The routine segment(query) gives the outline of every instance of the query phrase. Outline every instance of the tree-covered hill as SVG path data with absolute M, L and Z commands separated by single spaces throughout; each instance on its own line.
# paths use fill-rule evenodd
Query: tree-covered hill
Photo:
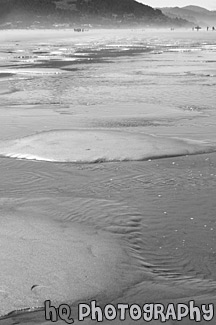
M 92 24 L 115 26 L 122 26 L 135 24 L 148 25 L 176 25 L 181 26 L 188 23 L 182 19 L 171 19 L 166 16 L 158 9 L 153 9 L 152 7 L 139 3 L 134 0 L 0 0 L 0 24 L 5 27 L 9 28 L 20 27 L 35 27 L 35 23 L 39 27 L 44 27 L 52 26 L 54 23 L 71 25 L 80 23 L 81 24 Z
M 194 25 L 199 25 L 203 27 L 210 26 L 215 26 L 216 24 L 216 12 L 208 10 L 204 8 L 196 6 L 187 6 L 185 7 L 170 7 L 160 8 L 161 11 L 166 15 L 171 18 L 180 18 L 185 19 L 194 23 Z

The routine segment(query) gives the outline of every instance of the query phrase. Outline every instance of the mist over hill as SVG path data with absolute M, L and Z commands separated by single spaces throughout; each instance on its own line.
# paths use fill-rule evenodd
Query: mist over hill
M 199 25 L 203 27 L 208 26 L 216 26 L 216 13 L 215 11 L 211 11 L 201 7 L 197 6 L 189 5 L 191 6 L 186 6 L 181 8 L 177 7 L 170 7 L 160 8 L 160 9 L 163 13 L 171 18 L 182 18 L 194 23 L 194 24 Z
M 188 25 L 188 22 L 180 18 L 170 18 L 165 15 L 158 9 L 153 9 L 152 7 L 139 3 L 134 0 L 0 0 L 0 20 L 1 28 L 25 28 L 29 27 L 33 28 L 56 27 L 71 27 L 79 24 L 89 26 L 93 25 L 98 26 L 120 27 L 137 25 L 150 26 L 183 26 Z

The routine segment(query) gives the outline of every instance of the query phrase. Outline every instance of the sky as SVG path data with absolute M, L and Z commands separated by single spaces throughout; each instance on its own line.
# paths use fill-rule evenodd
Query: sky
M 216 10 L 216 1 L 214 0 L 204 0 L 206 1 L 200 0 L 137 0 L 135 1 L 141 2 L 152 7 L 183 7 L 189 5 L 194 5 L 199 6 L 205 8 L 209 10 Z

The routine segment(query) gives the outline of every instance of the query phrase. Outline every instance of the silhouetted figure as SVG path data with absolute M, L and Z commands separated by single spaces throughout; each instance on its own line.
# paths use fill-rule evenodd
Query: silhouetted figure
M 212 28 L 213 32 L 215 29 L 214 25 Z
M 197 27 L 193 27 L 198 31 L 202 28 L 199 26 L 195 26 Z
M 209 28 L 207 25 L 207 30 L 208 32 Z

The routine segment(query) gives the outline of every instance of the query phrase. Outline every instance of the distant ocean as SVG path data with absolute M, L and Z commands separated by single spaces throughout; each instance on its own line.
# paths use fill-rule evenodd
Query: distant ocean
M 0 32 L 0 253 L 0 312 L 2 324 L 27 323 L 50 324 L 43 319 L 43 302 L 49 299 L 57 305 L 64 302 L 76 308 L 78 302 L 96 300 L 99 305 L 122 303 L 134 304 L 155 303 L 185 303 L 194 300 L 198 305 L 216 303 L 216 237 L 215 202 L 216 170 L 216 113 L 215 98 L 216 76 L 216 40 L 214 31 L 126 29 L 122 30 L 91 30 L 78 33 L 71 30 L 5 30 Z M 196 323 L 186 318 L 180 322 L 187 325 Z M 119 320 L 114 320 L 112 324 L 119 324 Z M 129 319 L 125 324 L 134 323 Z M 207 324 L 204 319 L 199 324 Z M 144 324 L 141 319 L 137 324 Z M 169 324 L 177 324 L 171 320 Z

